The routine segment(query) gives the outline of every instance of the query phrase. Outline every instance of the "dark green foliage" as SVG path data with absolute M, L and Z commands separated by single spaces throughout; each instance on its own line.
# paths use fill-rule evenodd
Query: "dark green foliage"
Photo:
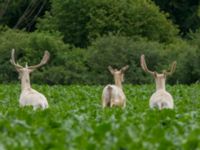
M 199 28 L 194 32 L 190 32 L 188 35 L 189 42 L 193 45 L 198 46 L 196 47 L 200 48 L 200 28 Z
M 199 28 L 200 24 L 200 4 L 199 0 L 161 0 L 153 0 L 160 8 L 162 10 L 170 14 L 169 16 L 170 18 L 174 23 L 178 25 L 182 35 L 186 35 L 190 30 L 194 31 Z
M 23 14 L 24 12 L 31 0 L 21 0 L 13 1 L 5 0 L 1 0 L 0 3 L 0 11 L 1 9 L 0 18 L 1 25 L 6 25 L 10 27 L 14 27 L 18 20 Z
M 28 31 L 34 31 L 35 29 L 36 18 L 43 16 L 45 11 L 49 10 L 50 9 L 50 5 L 49 0 L 0 0 L 0 25 L 5 25 L 11 27 L 9 28 L 21 29 L 25 29 Z
M 59 59 L 58 55 L 63 54 L 65 50 L 69 49 L 69 46 L 65 45 L 62 41 L 60 37 L 56 35 L 51 35 L 47 33 L 28 33 L 17 30 L 8 30 L 6 31 L 2 31 L 0 34 L 1 34 L 0 39 L 0 52 L 1 60 L 0 58 L 1 63 L 0 70 L 1 70 L 0 81 L 3 82 L 8 82 L 12 80 L 17 78 L 17 74 L 14 67 L 10 64 L 10 61 L 11 49 L 14 48 L 16 49 L 16 56 L 17 60 L 20 64 L 24 66 L 26 62 L 30 65 L 38 64 L 40 61 L 43 55 L 45 50 L 49 51 L 51 55 L 51 58 L 48 64 L 43 68 L 47 68 L 51 66 L 56 66 L 60 64 L 61 59 Z M 40 71 L 44 70 L 43 69 L 42 67 Z
M 168 83 L 183 83 L 188 84 L 198 82 L 200 78 L 200 70 L 198 66 L 200 65 L 200 58 L 199 53 L 200 49 L 195 46 L 197 45 L 189 44 L 188 42 L 180 40 L 178 40 L 172 44 L 166 46 L 165 49 L 166 49 L 164 53 L 162 54 L 163 58 L 163 61 L 161 62 L 165 61 L 164 66 L 161 67 L 165 69 L 169 68 L 173 61 L 177 61 L 177 65 L 175 73 L 171 76 L 168 77 L 169 79 Z
M 96 83 L 97 81 L 100 83 L 108 83 L 112 81 L 113 77 L 107 69 L 109 65 L 110 65 L 119 69 L 125 65 L 129 65 L 129 69 L 128 70 L 125 74 L 125 82 L 130 83 L 140 83 L 149 82 L 152 77 L 148 74 L 144 73 L 140 66 L 140 58 L 141 54 L 145 54 L 146 56 L 147 62 L 149 66 L 152 70 L 154 70 L 159 67 L 158 66 L 163 64 L 157 63 L 162 60 L 161 53 L 164 52 L 163 46 L 157 42 L 150 42 L 144 39 L 132 39 L 124 37 L 114 36 L 110 36 L 106 37 L 103 37 L 98 39 L 93 43 L 91 47 L 88 48 L 89 55 L 88 62 L 90 73 L 90 79 L 92 83 Z
M 89 83 L 90 79 L 86 77 L 90 76 L 87 71 L 87 68 L 85 62 L 86 62 L 86 58 L 85 53 L 86 55 L 86 50 L 84 49 L 75 49 L 75 48 L 71 50 L 70 49 L 66 49 L 67 51 L 63 53 L 64 52 L 59 52 L 59 54 L 54 58 L 56 63 L 56 65 L 52 64 L 52 66 L 50 66 L 43 72 L 38 72 L 35 74 L 33 74 L 34 81 L 38 83 L 58 84 L 84 84 Z M 56 59 L 61 60 L 59 63 Z
M 169 20 L 166 19 L 166 15 L 160 12 L 158 7 L 149 1 L 145 0 L 63 0 L 52 0 L 52 7 L 51 12 L 46 14 L 45 18 L 40 20 L 40 22 L 38 25 L 39 30 L 60 31 L 64 36 L 64 41 L 68 43 L 73 44 L 80 47 L 84 47 L 91 43 L 91 41 L 102 35 L 108 35 L 109 33 L 132 37 L 133 36 L 138 35 L 147 38 L 151 40 L 156 40 L 160 42 L 171 42 L 175 37 L 177 33 L 177 29 L 172 24 Z
M 182 149 L 186 150 L 191 149 L 199 149 L 200 119 L 199 115 L 200 97 L 200 85 L 196 84 L 189 86 L 177 85 L 173 86 L 167 86 L 167 90 L 174 96 L 175 110 L 150 110 L 148 105 L 150 96 L 155 89 L 154 85 L 143 85 L 139 86 L 127 85 L 123 86 L 127 97 L 127 107 L 123 110 L 119 108 L 105 109 L 101 109 L 101 100 L 102 86 L 82 86 L 78 85 L 68 86 L 39 86 L 33 85 L 34 88 L 43 93 L 47 97 L 50 108 L 44 111 L 33 111 L 31 107 L 20 108 L 18 100 L 20 92 L 20 85 L 0 85 L 0 111 L 0 145 L 1 149 L 56 149 L 81 150 L 85 149 L 98 150 L 119 149 L 136 150 L 143 150 Z
M 8 82 L 17 80 L 18 75 L 17 74 L 14 67 L 10 63 L 11 48 L 16 48 L 16 60 L 24 66 L 26 62 L 30 65 L 34 65 L 39 63 L 43 55 L 45 50 L 49 51 L 51 56 L 49 62 L 45 66 L 40 68 L 39 70 L 34 72 L 32 75 L 33 76 L 32 81 L 35 83 L 61 84 L 83 83 L 87 83 L 88 79 L 87 79 L 86 56 L 86 49 L 80 49 L 71 47 L 63 43 L 60 36 L 55 33 L 53 35 L 49 33 L 40 33 L 36 32 L 32 33 L 28 33 L 17 30 L 1 29 L 6 31 L 1 31 L 0 42 L 1 43 L 0 48 L 0 60 L 1 64 L 0 69 L 1 70 L 0 75 L 0 82 Z
M 139 84 L 153 82 L 153 78 L 142 70 L 140 66 L 140 55 L 145 54 L 149 68 L 160 72 L 164 69 L 168 68 L 172 61 L 177 60 L 177 71 L 168 79 L 169 83 L 191 83 L 198 82 L 200 77 L 200 71 L 199 67 L 200 63 L 200 44 L 199 31 L 187 35 L 189 41 L 184 41 L 177 37 L 178 29 L 166 18 L 170 17 L 177 21 L 176 16 L 169 16 L 160 11 L 158 7 L 152 2 L 148 0 L 51 0 L 50 4 L 48 0 L 40 1 L 42 0 L 32 1 L 28 0 L 24 1 L 19 0 L 15 1 L 4 0 L 0 2 L 0 8 L 5 8 L 0 10 L 0 17 L 2 26 L 0 26 L 0 82 L 6 83 L 16 81 L 18 76 L 14 68 L 9 62 L 11 49 L 15 47 L 17 55 L 17 60 L 24 65 L 26 61 L 30 65 L 35 64 L 39 62 L 45 50 L 50 51 L 51 55 L 49 63 L 37 71 L 32 74 L 32 83 L 63 84 L 104 84 L 111 83 L 113 79 L 107 69 L 108 65 L 118 68 L 128 64 L 130 67 L 125 76 L 125 82 L 130 83 Z M 185 33 L 190 29 L 195 30 L 199 26 L 197 17 L 199 14 L 197 1 L 184 3 L 179 6 L 179 2 L 175 0 L 167 4 L 168 1 L 155 1 L 160 5 L 162 10 L 175 8 L 180 11 L 176 12 L 177 16 L 183 15 L 180 20 L 187 20 L 180 29 Z M 34 28 L 35 18 L 35 12 L 41 7 L 40 3 L 45 3 L 44 7 L 40 14 L 40 18 L 37 25 L 38 29 L 37 31 L 30 33 L 19 30 L 15 30 L 9 29 L 6 25 L 13 27 L 29 5 L 31 6 L 29 17 L 20 23 L 17 28 L 26 28 L 30 21 L 33 20 L 31 30 Z M 45 10 L 50 10 L 43 16 Z M 194 13 L 189 10 L 195 8 Z M 182 13 L 184 10 L 188 10 Z
M 168 76 L 168 83 L 184 83 L 188 84 L 198 82 L 200 78 L 200 68 L 199 70 L 200 62 L 200 46 L 198 47 L 196 46 L 198 42 L 197 38 L 193 38 L 196 40 L 191 40 L 191 44 L 181 40 L 177 40 L 170 44 L 166 45 L 161 44 L 157 42 L 149 41 L 142 39 L 133 39 L 125 37 L 115 36 L 108 36 L 97 39 L 88 49 L 89 55 L 88 62 L 90 78 L 89 84 L 91 81 L 93 84 L 98 83 L 110 83 L 112 80 L 112 76 L 107 69 L 108 65 L 112 65 L 114 67 L 119 68 L 127 64 L 131 66 L 125 75 L 125 82 L 130 83 L 138 84 L 150 82 L 153 82 L 153 77 L 147 73 L 142 70 L 140 64 L 140 58 L 141 54 L 145 54 L 146 58 L 147 64 L 150 70 L 156 71 L 160 73 L 164 70 L 169 69 L 173 61 L 177 61 L 177 68 L 172 76 Z M 197 32 L 196 34 L 192 36 L 197 36 Z
M 140 58 L 141 54 L 145 54 L 148 67 L 161 73 L 163 69 L 167 69 L 174 59 L 177 61 L 177 69 L 173 75 L 169 79 L 169 83 L 193 83 L 199 81 L 200 71 L 199 72 L 200 59 L 199 52 L 200 48 L 195 46 L 190 46 L 194 43 L 197 43 L 197 37 L 196 40 L 191 40 L 191 45 L 183 41 L 179 40 L 168 45 L 164 45 L 158 42 L 146 40 L 138 37 L 132 38 L 120 36 L 115 36 L 111 35 L 99 38 L 96 39 L 88 49 L 83 49 L 77 48 L 64 44 L 61 37 L 58 34 L 42 33 L 37 32 L 31 33 L 22 32 L 17 30 L 2 29 L 0 39 L 0 62 L 1 63 L 0 70 L 0 82 L 4 83 L 9 82 L 17 81 L 18 75 L 14 67 L 9 63 L 10 57 L 11 49 L 16 48 L 16 56 L 19 63 L 24 65 L 27 61 L 29 65 L 33 65 L 39 63 L 45 50 L 49 51 L 51 55 L 50 60 L 45 66 L 36 71 L 32 75 L 32 83 L 63 84 L 104 84 L 113 83 L 113 78 L 107 68 L 110 65 L 118 69 L 128 64 L 130 67 L 125 75 L 125 83 L 129 83 L 138 84 L 154 82 L 152 77 L 141 69 L 140 62 Z M 193 36 L 197 36 L 196 32 Z

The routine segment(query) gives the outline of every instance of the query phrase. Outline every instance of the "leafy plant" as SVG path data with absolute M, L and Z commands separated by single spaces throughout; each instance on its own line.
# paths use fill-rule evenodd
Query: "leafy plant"
M 125 85 L 124 90 L 127 97 L 127 107 L 124 109 L 117 108 L 101 109 L 101 98 L 102 86 L 83 86 L 79 85 L 65 86 L 61 86 L 33 85 L 34 88 L 43 93 L 48 99 L 50 107 L 44 111 L 38 110 L 33 112 L 32 107 L 20 108 L 18 102 L 20 90 L 20 85 L 0 85 L 0 132 L 0 147 L 3 149 L 78 149 L 100 149 L 104 150 L 111 149 L 142 149 L 146 150 L 173 149 L 189 149 L 187 148 L 199 149 L 200 120 L 199 115 L 200 97 L 199 84 L 195 84 L 190 86 L 183 85 L 167 86 L 167 90 L 173 95 L 175 104 L 175 110 L 151 110 L 148 105 L 150 96 L 155 89 L 154 85 Z

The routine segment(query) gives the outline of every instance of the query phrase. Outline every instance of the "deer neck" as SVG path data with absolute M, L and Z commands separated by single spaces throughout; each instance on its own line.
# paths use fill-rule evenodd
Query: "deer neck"
M 156 91 L 161 90 L 165 90 L 165 79 L 156 79 Z
M 31 88 L 30 81 L 30 75 L 27 73 L 26 73 L 22 75 L 21 82 L 21 88 L 22 90 L 29 89 Z
M 118 87 L 122 89 L 122 83 L 120 79 L 115 79 L 115 85 Z

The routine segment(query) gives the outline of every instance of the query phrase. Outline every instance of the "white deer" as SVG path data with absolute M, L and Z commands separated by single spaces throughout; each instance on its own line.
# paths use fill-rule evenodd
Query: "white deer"
M 124 108 L 126 105 L 126 97 L 123 91 L 122 87 L 122 83 L 124 80 L 124 73 L 128 68 L 129 67 L 127 64 L 126 66 L 120 69 L 121 70 L 113 69 L 110 65 L 108 68 L 110 72 L 113 76 L 114 77 L 115 85 L 110 85 L 110 84 L 106 86 L 103 90 L 102 97 L 102 104 L 103 108 L 106 107 L 108 107 L 119 106 Z
M 37 68 L 47 63 L 48 60 L 50 55 L 48 51 L 45 51 L 44 55 L 41 61 L 38 65 L 31 66 L 25 65 L 27 66 L 23 67 L 17 63 L 16 64 L 14 55 L 15 51 L 16 50 L 12 49 L 11 56 L 11 61 L 10 59 L 11 64 L 15 66 L 16 69 L 19 74 L 19 79 L 21 79 L 21 92 L 19 102 L 21 107 L 28 106 L 33 106 L 33 109 L 36 110 L 37 108 L 41 108 L 44 109 L 48 108 L 48 103 L 46 97 L 42 94 L 35 90 L 31 88 L 30 79 L 30 73 L 34 71 Z
M 144 71 L 149 73 L 155 78 L 156 88 L 156 92 L 154 92 L 150 99 L 150 104 L 149 102 L 150 108 L 158 107 L 160 110 L 164 108 L 172 109 L 174 108 L 174 104 L 173 99 L 170 93 L 167 92 L 165 88 L 166 77 L 169 75 L 173 74 L 175 70 L 176 66 L 176 61 L 175 61 L 172 63 L 170 71 L 162 70 L 164 71 L 160 74 L 155 71 L 150 71 L 147 66 L 145 61 L 145 57 L 143 54 L 141 57 L 141 66 Z

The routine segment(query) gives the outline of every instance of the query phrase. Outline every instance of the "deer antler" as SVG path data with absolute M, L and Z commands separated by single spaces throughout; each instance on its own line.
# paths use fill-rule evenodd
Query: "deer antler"
M 13 65 L 18 69 L 24 68 L 22 66 L 15 62 L 15 55 L 14 57 L 15 53 L 15 49 L 12 49 L 11 53 L 11 57 L 10 61 L 12 65 Z
M 124 67 L 119 70 L 124 73 L 129 67 L 129 65 L 128 65 L 124 66 Z
M 176 64 L 177 64 L 175 60 L 172 64 L 170 69 L 167 69 L 171 71 L 164 71 L 162 72 L 166 75 L 172 75 L 174 72 L 176 68 Z
M 45 51 L 44 55 L 40 63 L 36 65 L 27 67 L 30 69 L 35 69 L 47 63 L 48 59 L 49 59 L 50 55 L 48 51 Z
M 142 55 L 141 56 L 141 66 L 144 71 L 149 73 L 153 75 L 154 75 L 155 71 L 150 71 L 147 66 L 146 63 L 144 54 Z
M 108 66 L 108 68 L 112 75 L 113 73 L 114 75 L 114 69 L 110 66 Z

